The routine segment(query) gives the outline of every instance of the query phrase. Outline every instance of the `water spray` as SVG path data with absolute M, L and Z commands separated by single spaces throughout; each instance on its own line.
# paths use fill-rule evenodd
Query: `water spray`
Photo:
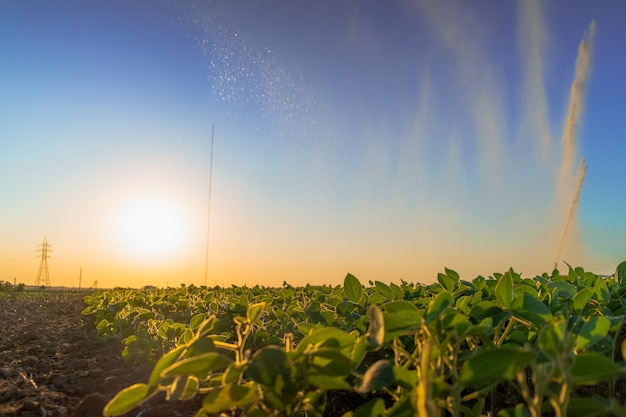
M 574 79 L 570 89 L 570 94 L 564 128 L 561 140 L 562 152 L 556 189 L 558 202 L 567 201 L 573 183 L 576 184 L 575 192 L 568 209 L 561 238 L 558 246 L 555 265 L 556 270 L 571 226 L 574 222 L 580 196 L 586 173 L 587 167 L 583 158 L 580 162 L 574 177 L 573 166 L 576 155 L 575 144 L 577 129 L 581 119 L 586 85 L 590 70 L 590 59 L 595 31 L 595 21 L 592 21 L 588 30 L 579 46 Z M 557 209 L 565 209 L 565 205 L 559 205 Z

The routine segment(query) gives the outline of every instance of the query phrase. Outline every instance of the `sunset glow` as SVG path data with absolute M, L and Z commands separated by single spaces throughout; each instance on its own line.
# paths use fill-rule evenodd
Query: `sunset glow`
M 626 126 L 623 115 L 626 31 L 624 2 L 553 1 L 477 2 L 430 0 L 370 2 L 247 0 L 232 2 L 189 0 L 176 1 L 88 2 L 7 1 L 0 8 L 0 48 L 3 52 L 0 98 L 0 280 L 33 284 L 39 263 L 36 251 L 45 236 L 53 251 L 48 262 L 52 285 L 77 286 L 79 277 L 100 287 L 193 284 L 227 285 L 338 284 L 350 272 L 362 280 L 432 282 L 446 266 L 467 279 L 513 268 L 528 276 L 571 264 L 599 273 L 611 273 L 626 256 L 626 200 L 623 156 L 626 152 Z
M 143 260 L 157 261 L 165 256 L 169 256 L 178 252 L 182 243 L 188 238 L 186 219 L 181 211 L 174 203 L 153 198 L 133 201 L 120 212 L 117 227 L 120 240 L 130 258 L 139 258 Z

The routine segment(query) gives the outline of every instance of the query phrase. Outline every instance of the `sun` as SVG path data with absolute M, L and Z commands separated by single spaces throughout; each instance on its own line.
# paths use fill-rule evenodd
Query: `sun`
M 167 257 L 174 254 L 179 250 L 185 239 L 187 227 L 183 210 L 173 202 L 163 199 L 150 197 L 133 201 L 120 212 L 118 224 L 118 233 L 125 250 L 130 256 L 153 259 Z

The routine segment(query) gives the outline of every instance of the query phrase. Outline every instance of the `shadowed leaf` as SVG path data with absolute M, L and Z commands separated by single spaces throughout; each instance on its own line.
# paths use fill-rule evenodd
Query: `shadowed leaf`
M 384 319 L 382 311 L 379 306 L 371 305 L 368 310 L 368 314 L 370 322 L 369 327 L 366 337 L 368 345 L 376 349 L 380 348 L 384 342 L 385 328 Z
M 379 360 L 367 369 L 360 384 L 354 388 L 356 392 L 363 394 L 379 390 L 388 386 L 394 382 L 395 377 L 391 363 L 387 360 Z
M 577 355 L 571 369 L 572 379 L 575 384 L 580 385 L 596 384 L 603 381 L 608 381 L 618 376 L 622 376 L 626 375 L 626 369 L 618 365 L 602 354 L 595 352 L 585 352 Z
M 361 297 L 363 290 L 362 285 L 356 277 L 351 274 L 347 274 L 344 280 L 344 293 L 347 298 L 354 303 L 358 303 Z
M 475 386 L 480 389 L 488 387 L 502 381 L 514 378 L 517 371 L 522 368 L 535 359 L 535 353 L 531 352 L 508 348 L 502 348 L 497 350 L 488 350 L 480 352 L 475 356 L 465 361 L 461 368 L 459 380 L 464 386 Z

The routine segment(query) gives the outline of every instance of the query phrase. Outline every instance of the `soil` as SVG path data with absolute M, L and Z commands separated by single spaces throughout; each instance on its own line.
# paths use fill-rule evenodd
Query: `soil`
M 89 417 L 102 416 L 102 411 L 107 402 L 119 391 L 135 383 L 147 382 L 151 368 L 126 364 L 121 357 L 122 346 L 119 341 L 101 341 L 96 338 L 95 326 L 90 317 L 81 315 L 84 293 L 47 293 L 39 296 L 26 293 L 1 293 L 0 298 L 0 416 L 38 417 L 43 416 L 51 417 L 62 416 Z M 161 396 L 157 396 L 125 415 L 136 417 L 193 416 L 200 407 L 197 401 L 169 403 Z
M 97 339 L 95 327 L 91 317 L 82 315 L 84 293 L 58 293 L 50 292 L 37 294 L 0 292 L 0 416 L 13 417 L 65 416 L 76 417 L 101 417 L 104 406 L 119 391 L 135 383 L 147 382 L 152 368 L 148 365 L 142 366 L 125 363 L 121 356 L 122 344 L 118 341 L 104 341 Z M 193 416 L 201 407 L 200 395 L 190 401 L 166 402 L 163 392 L 125 415 L 125 417 L 158 417 L 167 416 L 180 417 Z M 341 415 L 363 403 L 363 397 L 339 393 L 331 398 L 329 415 Z M 606 385 L 579 388 L 578 395 L 589 396 L 596 394 L 609 395 Z M 620 380 L 617 384 L 614 396 L 623 407 L 626 398 L 626 381 Z M 514 393 L 502 393 L 504 398 L 514 399 Z M 511 404 L 497 404 L 506 407 Z

